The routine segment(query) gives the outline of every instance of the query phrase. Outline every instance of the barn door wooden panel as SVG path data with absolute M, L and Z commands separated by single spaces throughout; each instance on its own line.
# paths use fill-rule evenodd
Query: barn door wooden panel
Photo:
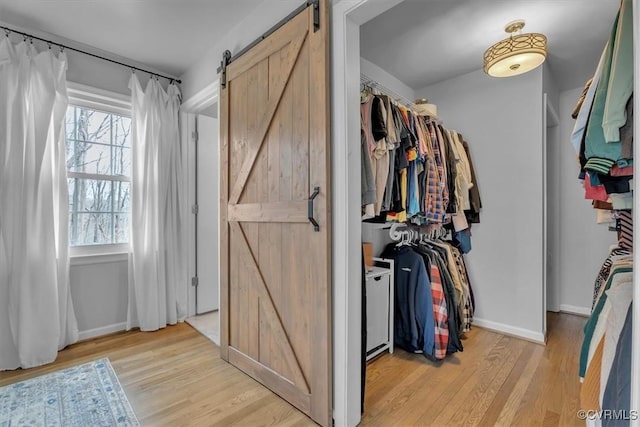
M 311 5 L 226 67 L 226 81 L 220 92 L 221 175 L 221 356 L 278 394 L 322 425 L 331 425 L 331 308 L 330 266 L 328 93 L 329 85 L 327 62 L 327 25 L 315 26 L 319 18 Z M 309 198 L 317 186 L 319 191 L 313 202 L 312 214 L 319 227 L 314 227 L 309 220 Z M 320 4 L 320 14 L 326 18 L 326 5 Z

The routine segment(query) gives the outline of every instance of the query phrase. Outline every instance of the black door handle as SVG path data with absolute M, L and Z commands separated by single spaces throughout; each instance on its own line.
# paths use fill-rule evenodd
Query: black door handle
M 308 219 L 309 221 L 313 226 L 314 231 L 318 232 L 319 230 L 319 225 L 315 219 L 314 216 L 314 200 L 319 193 L 320 189 L 317 185 L 314 189 L 313 193 L 309 196 L 308 201 Z

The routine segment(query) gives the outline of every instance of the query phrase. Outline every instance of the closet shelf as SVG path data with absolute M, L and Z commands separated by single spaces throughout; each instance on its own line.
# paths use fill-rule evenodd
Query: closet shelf
M 390 228 L 393 223 L 391 222 L 380 223 L 368 222 L 362 222 L 362 224 L 370 228 L 375 230 L 378 229 L 386 229 Z

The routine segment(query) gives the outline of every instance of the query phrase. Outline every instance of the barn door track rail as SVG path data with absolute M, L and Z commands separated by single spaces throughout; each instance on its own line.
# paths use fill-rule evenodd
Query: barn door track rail
M 224 51 L 221 63 L 216 72 L 221 75 L 220 80 L 221 88 L 225 90 L 227 81 L 226 74 L 226 69 L 229 64 L 240 57 L 262 41 L 268 37 L 284 25 L 309 7 L 313 7 L 313 22 L 314 32 L 318 31 L 320 27 L 320 11 L 319 4 L 320 0 L 308 0 L 264 33 L 234 55 L 228 50 Z

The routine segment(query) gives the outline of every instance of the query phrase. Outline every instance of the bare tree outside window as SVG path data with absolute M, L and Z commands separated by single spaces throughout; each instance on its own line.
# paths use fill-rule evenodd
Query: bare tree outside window
M 127 243 L 129 235 L 128 220 L 130 205 L 131 145 L 131 121 L 129 117 L 78 106 L 70 105 L 67 110 L 66 119 L 66 156 L 69 192 L 70 244 L 74 246 L 121 243 Z

